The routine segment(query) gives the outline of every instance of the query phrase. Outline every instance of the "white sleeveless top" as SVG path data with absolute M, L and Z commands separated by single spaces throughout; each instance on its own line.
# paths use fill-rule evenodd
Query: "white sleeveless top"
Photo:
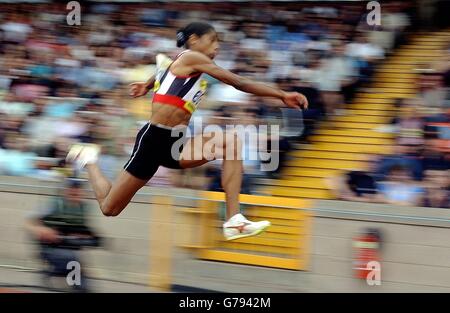
M 202 97 L 206 91 L 207 83 L 203 78 L 204 74 L 202 73 L 197 73 L 187 76 L 175 76 L 170 70 L 170 65 L 174 62 L 172 61 L 169 65 L 168 59 L 163 60 L 160 58 L 162 64 L 157 64 L 157 71 L 154 89 L 153 103 L 154 102 L 162 103 L 179 107 L 191 114 L 195 111 Z M 179 57 L 190 50 L 186 50 L 178 54 L 177 58 Z

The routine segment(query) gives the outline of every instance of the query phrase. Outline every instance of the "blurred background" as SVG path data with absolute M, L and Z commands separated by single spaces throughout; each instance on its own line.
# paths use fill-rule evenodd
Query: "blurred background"
M 449 1 L 381 1 L 381 25 L 368 25 L 367 1 L 262 1 L 240 2 L 189 1 L 81 2 L 81 25 L 67 25 L 66 1 L 0 2 L 0 227 L 0 290 L 62 290 L 52 277 L 66 277 L 68 260 L 79 260 L 83 248 L 91 284 L 75 291 L 152 291 L 152 277 L 182 289 L 187 286 L 220 291 L 240 291 L 228 278 L 242 275 L 248 291 L 368 291 L 352 264 L 368 253 L 358 250 L 358 238 L 376 242 L 374 259 L 386 261 L 389 276 L 381 291 L 450 291 L 450 245 L 444 241 L 449 236 L 450 180 L 450 58 Z M 128 98 L 128 83 L 147 80 L 155 71 L 156 56 L 161 53 L 173 58 L 181 51 L 175 44 L 176 30 L 194 20 L 211 22 L 219 34 L 221 49 L 215 63 L 241 75 L 304 94 L 309 99 L 309 109 L 301 113 L 283 108 L 281 101 L 244 94 L 209 77 L 209 90 L 195 114 L 206 124 L 279 125 L 282 136 L 266 140 L 281 157 L 276 171 L 260 171 L 261 161 L 244 160 L 243 194 L 265 197 L 286 197 L 300 202 L 293 207 L 277 209 L 283 203 L 260 207 L 252 197 L 245 208 L 250 216 L 272 218 L 275 227 L 262 237 L 231 244 L 216 239 L 218 217 L 193 210 L 200 204 L 192 203 L 201 191 L 220 192 L 220 161 L 184 172 L 161 168 L 121 217 L 112 220 L 100 217 L 84 174 L 76 179 L 64 160 L 71 143 L 78 141 L 102 145 L 99 165 L 108 178 L 114 179 L 130 155 L 140 126 L 151 118 L 151 94 L 139 99 Z M 173 216 L 160 215 L 158 196 L 175 203 L 178 195 L 185 195 L 183 204 L 172 204 Z M 186 248 L 154 255 L 157 240 Z M 152 239 L 148 232 L 172 223 L 176 229 Z M 151 276 L 168 257 L 174 266 L 160 270 L 164 278 Z M 188 229 L 201 244 L 186 241 Z M 202 235 L 190 228 L 200 223 Z M 222 213 L 220 205 L 210 210 Z

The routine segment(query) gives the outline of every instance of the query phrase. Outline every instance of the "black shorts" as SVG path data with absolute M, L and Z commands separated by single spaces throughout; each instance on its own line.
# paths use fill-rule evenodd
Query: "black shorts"
M 148 123 L 138 132 L 136 139 L 132 155 L 127 163 L 125 164 L 124 169 L 131 174 L 139 179 L 148 180 L 153 176 L 160 166 L 175 169 L 181 169 L 179 161 L 183 147 L 186 142 L 186 128 L 178 128 L 174 129 L 164 128 Z

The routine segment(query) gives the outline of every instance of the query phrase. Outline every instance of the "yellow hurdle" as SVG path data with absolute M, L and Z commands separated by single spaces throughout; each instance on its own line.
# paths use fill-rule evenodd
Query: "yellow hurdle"
M 307 270 L 309 262 L 312 214 L 308 209 L 312 208 L 312 200 L 270 196 L 240 194 L 240 200 L 243 214 L 252 220 L 268 219 L 273 224 L 262 234 L 226 242 L 222 234 L 222 222 L 219 218 L 219 209 L 225 209 L 225 194 L 221 192 L 199 192 L 197 193 L 166 195 L 160 194 L 151 196 L 151 201 L 154 214 L 151 218 L 150 227 L 150 258 L 149 283 L 153 288 L 163 291 L 170 291 L 172 285 L 173 247 L 177 246 L 191 251 L 193 256 L 200 259 L 293 270 Z
M 254 220 L 266 219 L 273 222 L 267 231 L 257 236 L 244 238 L 228 242 L 222 237 L 222 222 L 217 221 L 217 212 L 220 206 L 225 207 L 225 194 L 221 192 L 206 192 L 198 193 L 198 200 L 199 207 L 182 211 L 189 214 L 197 214 L 206 218 L 200 220 L 201 235 L 200 242 L 195 242 L 191 245 L 182 244 L 182 247 L 191 249 L 196 257 L 200 259 L 260 266 L 284 269 L 307 270 L 309 251 L 309 242 L 311 235 L 311 224 L 312 214 L 307 209 L 312 207 L 312 202 L 309 200 L 279 197 L 240 194 L 240 203 L 244 207 L 243 214 Z

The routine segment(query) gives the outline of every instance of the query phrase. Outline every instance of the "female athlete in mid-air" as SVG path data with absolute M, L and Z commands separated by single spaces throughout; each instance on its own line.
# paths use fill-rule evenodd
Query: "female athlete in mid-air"
M 223 159 L 223 168 L 221 182 L 226 195 L 227 222 L 223 224 L 224 235 L 227 240 L 231 240 L 258 234 L 271 225 L 269 221 L 254 222 L 248 221 L 239 211 L 239 198 L 243 169 L 239 145 L 235 150 L 236 135 L 226 136 L 220 146 L 215 148 L 212 155 L 205 155 L 204 146 L 212 138 L 207 134 L 201 134 L 189 139 L 182 147 L 181 153 L 174 157 L 172 153 L 172 145 L 180 139 L 184 139 L 184 133 L 174 137 L 172 130 L 176 127 L 187 127 L 192 114 L 198 105 L 198 101 L 205 92 L 206 83 L 202 78 L 203 74 L 207 74 L 242 91 L 260 96 L 273 97 L 282 100 L 287 106 L 298 109 L 307 108 L 308 102 L 304 96 L 295 92 L 285 92 L 276 88 L 244 78 L 218 66 L 212 61 L 218 52 L 219 46 L 217 33 L 210 24 L 196 22 L 188 25 L 177 32 L 177 46 L 187 48 L 164 70 L 160 70 L 146 82 L 139 82 L 131 84 L 130 96 L 135 97 L 145 96 L 153 88 L 152 114 L 151 119 L 138 133 L 132 155 L 113 185 L 106 179 L 96 164 L 100 150 L 98 146 L 78 144 L 71 148 L 67 157 L 68 162 L 75 162 L 80 168 L 85 166 L 97 200 L 104 215 L 116 216 L 128 205 L 135 193 L 149 181 L 160 166 L 176 169 L 193 168 L 204 164 L 213 159 Z M 193 157 L 200 154 L 201 159 Z M 228 153 L 232 148 L 234 152 Z

